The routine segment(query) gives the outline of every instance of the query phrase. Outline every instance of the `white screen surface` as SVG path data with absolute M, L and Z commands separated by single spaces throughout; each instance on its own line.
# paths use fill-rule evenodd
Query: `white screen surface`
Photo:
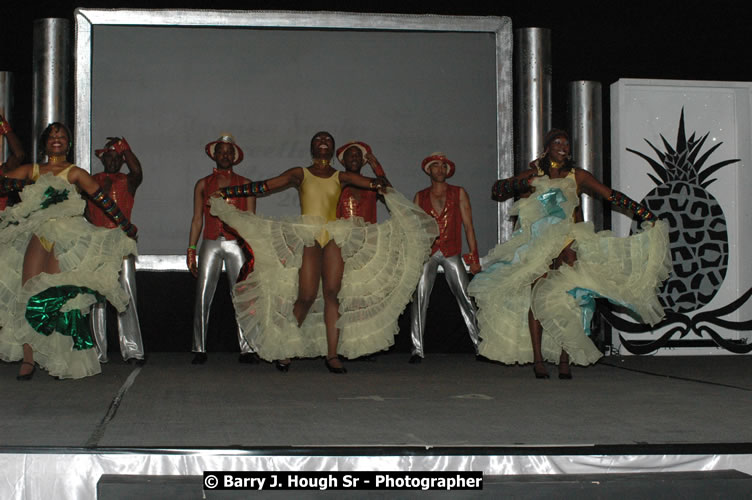
M 353 139 L 369 142 L 395 188 L 410 198 L 430 182 L 419 166 L 423 157 L 440 150 L 457 164 L 457 173 L 448 183 L 464 186 L 470 196 L 480 253 L 485 253 L 498 242 L 499 206 L 490 199 L 490 187 L 500 172 L 498 37 L 494 32 L 285 28 L 94 24 L 91 30 L 90 147 L 86 158 L 94 173 L 102 169 L 92 152 L 110 136 L 125 136 L 144 167 L 144 181 L 137 194 L 132 220 L 140 227 L 139 250 L 142 256 L 183 256 L 187 244 L 195 181 L 211 172 L 214 163 L 204 154 L 204 145 L 229 131 L 245 153 L 245 160 L 234 169 L 240 174 L 258 181 L 276 175 L 290 167 L 310 165 L 309 142 L 315 131 L 328 130 L 338 145 Z M 297 192 L 293 189 L 259 199 L 256 212 L 266 215 L 291 215 L 299 213 Z M 506 110 L 511 124 L 511 99 Z M 363 175 L 373 175 L 367 166 Z M 381 209 L 380 220 L 388 215 Z

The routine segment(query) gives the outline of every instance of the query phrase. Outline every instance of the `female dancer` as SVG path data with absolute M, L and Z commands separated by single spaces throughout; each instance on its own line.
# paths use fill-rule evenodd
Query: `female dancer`
M 47 163 L 20 166 L 2 179 L 2 185 L 7 191 L 19 190 L 22 202 L 0 213 L 0 266 L 4 271 L 0 283 L 0 358 L 9 361 L 23 359 L 17 380 L 30 380 L 35 370 L 35 361 L 58 378 L 77 378 L 101 372 L 88 326 L 87 315 L 91 305 L 105 296 L 119 311 L 125 308 L 129 299 L 117 280 L 123 257 L 136 253 L 135 238 L 137 231 L 112 200 L 107 197 L 89 174 L 68 162 L 67 155 L 71 146 L 70 133 L 64 125 L 56 122 L 49 125 L 42 134 L 40 141 L 48 158 Z M 85 203 L 77 191 L 83 191 L 119 225 L 120 229 L 95 228 L 83 219 Z
M 547 134 L 544 141 L 545 155 L 532 163 L 530 169 L 513 178 L 496 181 L 491 194 L 500 202 L 516 194 L 522 198 L 512 207 L 512 213 L 518 216 L 517 229 L 511 239 L 493 249 L 485 259 L 486 269 L 475 277 L 469 289 L 479 305 L 480 355 L 506 363 L 533 363 L 536 378 L 549 378 L 543 360 L 559 363 L 559 379 L 571 379 L 570 362 L 583 365 L 596 362 L 602 355 L 585 334 L 593 314 L 595 298 L 604 298 L 630 309 L 648 323 L 655 324 L 663 317 L 663 310 L 656 296 L 657 287 L 669 274 L 668 227 L 644 207 L 602 184 L 589 173 L 571 165 L 568 133 L 555 129 Z M 617 238 L 606 232 L 595 234 L 591 223 L 580 223 L 579 194 L 582 190 L 597 195 L 647 222 L 642 233 L 626 238 Z
M 389 348 L 398 329 L 397 317 L 409 300 L 418 278 L 420 268 L 437 233 L 434 222 L 415 206 L 392 189 L 386 189 L 387 203 L 392 211 L 392 219 L 383 225 L 366 224 L 360 219 L 336 220 L 336 209 L 343 183 L 360 188 L 385 190 L 386 181 L 382 178 L 371 179 L 353 172 L 336 170 L 331 165 L 335 142 L 329 132 L 318 132 L 311 140 L 312 165 L 306 168 L 295 167 L 272 179 L 219 190 L 223 197 L 252 196 L 293 186 L 299 190 L 302 219 L 278 221 L 239 212 L 220 200 L 212 199 L 212 212 L 236 230 L 251 244 L 256 254 L 256 268 L 247 280 L 236 285 L 234 303 L 239 322 L 245 332 L 254 332 L 250 341 L 263 359 L 277 360 L 277 369 L 288 371 L 290 357 L 326 356 L 325 365 L 333 373 L 347 372 L 337 354 L 352 358 Z M 323 285 L 319 295 L 319 280 Z

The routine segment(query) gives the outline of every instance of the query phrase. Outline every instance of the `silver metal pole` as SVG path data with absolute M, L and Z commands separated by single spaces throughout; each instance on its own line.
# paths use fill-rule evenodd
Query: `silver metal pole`
M 32 161 L 39 162 L 39 148 L 38 140 L 41 133 L 50 122 L 59 121 L 71 128 L 72 111 L 71 107 L 72 45 L 72 33 L 70 20 L 57 18 L 46 18 L 34 20 L 33 33 L 32 94 Z
M 599 180 L 603 182 L 603 142 L 602 111 L 602 92 L 600 83 L 592 81 L 575 81 L 569 83 L 568 118 L 571 143 L 571 153 L 577 166 L 589 172 Z M 603 230 L 603 201 L 583 193 L 581 200 L 582 213 L 585 221 L 593 222 L 596 230 Z
M 569 83 L 568 114 L 568 126 L 570 134 L 571 152 L 574 161 L 577 166 L 589 172 L 599 181 L 603 181 L 603 137 L 602 114 L 602 98 L 601 83 L 592 81 L 574 81 Z M 581 197 L 581 208 L 584 221 L 593 222 L 596 231 L 603 230 L 604 213 L 602 200 L 583 193 Z M 608 349 L 605 339 L 611 337 L 609 327 L 605 324 L 600 315 L 596 315 L 591 324 L 591 334 L 596 343 Z
M 551 127 L 552 115 L 552 100 L 551 96 L 552 80 L 551 36 L 550 29 L 538 28 L 523 28 L 515 30 L 514 56 L 515 108 L 515 172 L 518 173 L 528 168 L 529 162 L 536 158 L 543 150 L 542 143 L 544 135 Z
M 11 113 L 11 106 L 13 95 L 13 74 L 10 72 L 4 72 L 0 72 L 0 112 L 11 125 L 12 127 L 13 123 Z M 10 149 L 7 141 L 2 141 L 3 145 L 0 149 L 0 164 L 4 163 L 10 155 Z

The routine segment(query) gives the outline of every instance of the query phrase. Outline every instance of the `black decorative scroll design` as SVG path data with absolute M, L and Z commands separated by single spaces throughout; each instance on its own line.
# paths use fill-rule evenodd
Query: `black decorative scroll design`
M 599 307 L 600 313 L 611 326 L 623 332 L 637 334 L 667 327 L 672 327 L 659 338 L 649 342 L 636 342 L 627 340 L 620 333 L 619 337 L 622 344 L 630 353 L 638 355 L 647 354 L 665 346 L 678 334 L 680 338 L 684 338 L 691 332 L 701 337 L 706 334 L 720 347 L 736 354 L 746 354 L 752 352 L 752 343 L 747 343 L 725 339 L 713 329 L 713 326 L 739 331 L 752 331 L 752 320 L 736 322 L 721 318 L 736 311 L 745 304 L 752 294 L 752 287 L 732 303 L 714 310 L 698 313 L 690 318 L 687 314 L 670 311 L 666 311 L 666 318 L 658 324 L 653 326 L 623 318 L 615 314 L 614 307 L 608 302 L 604 303 L 605 307 Z

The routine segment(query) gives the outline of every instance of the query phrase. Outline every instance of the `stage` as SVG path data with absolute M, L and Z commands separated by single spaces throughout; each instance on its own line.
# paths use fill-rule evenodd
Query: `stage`
M 16 382 L 17 364 L 0 363 L 0 387 L 7 401 L 0 411 L 4 429 L 0 462 L 5 463 L 4 498 L 13 498 L 22 483 L 27 493 L 55 491 L 54 498 L 76 498 L 96 490 L 100 477 L 182 476 L 200 496 L 202 470 L 483 470 L 489 486 L 492 476 L 528 474 L 571 474 L 715 471 L 733 469 L 752 475 L 752 397 L 752 373 L 749 356 L 670 357 L 608 357 L 589 368 L 573 367 L 573 380 L 558 380 L 555 366 L 549 366 L 551 380 L 534 379 L 531 366 L 515 367 L 479 361 L 471 354 L 429 354 L 420 365 L 407 364 L 408 354 L 401 352 L 379 354 L 374 360 L 347 362 L 348 375 L 328 374 L 321 359 L 295 361 L 288 373 L 279 373 L 270 363 L 239 364 L 235 353 L 212 352 L 206 365 L 190 365 L 192 354 L 154 352 L 143 367 L 126 364 L 114 354 L 100 375 L 77 381 L 56 380 L 39 370 L 31 382 Z M 41 488 L 40 479 L 53 469 L 58 476 L 53 490 Z

